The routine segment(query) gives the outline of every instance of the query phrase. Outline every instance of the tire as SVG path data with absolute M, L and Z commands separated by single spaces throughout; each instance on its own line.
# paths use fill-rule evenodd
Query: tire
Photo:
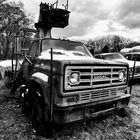
M 23 108 L 23 112 L 27 114 L 29 114 L 29 107 L 30 97 L 28 92 L 28 88 L 25 86 L 21 86 L 20 89 L 19 94 L 20 92 L 20 97 L 22 104 Z
M 0 71 L 0 80 L 2 80 L 2 75 Z
M 33 128 L 36 130 L 37 135 L 39 135 L 44 136 L 49 138 L 51 133 L 50 126 L 48 122 L 45 122 L 44 108 L 44 104 L 43 97 L 40 95 L 42 95 L 40 91 L 36 89 L 34 90 L 32 90 L 31 105 L 31 120 Z

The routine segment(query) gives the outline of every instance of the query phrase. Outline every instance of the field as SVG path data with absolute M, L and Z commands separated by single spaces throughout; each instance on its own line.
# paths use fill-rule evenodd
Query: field
M 64 126 L 61 129 L 55 130 L 54 135 L 51 139 L 60 140 L 140 140 L 140 86 L 138 85 L 134 85 L 132 89 L 132 95 L 131 100 L 128 107 L 124 110 L 120 112 L 111 114 L 107 116 L 102 117 L 93 119 L 94 120 L 87 120 L 89 121 L 75 123 Z M 7 90 L 4 86 L 2 80 L 0 83 L 0 136 L 0 140 L 45 140 L 46 138 L 38 136 L 36 136 L 35 131 L 32 127 L 31 123 L 24 113 L 23 112 L 22 106 L 19 98 L 18 95 L 14 96 L 10 96 L 9 94 L 9 90 Z

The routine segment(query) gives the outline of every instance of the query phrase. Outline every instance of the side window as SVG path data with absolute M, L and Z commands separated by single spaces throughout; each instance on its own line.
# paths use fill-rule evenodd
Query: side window
M 131 55 L 127 54 L 125 57 L 126 59 L 131 60 L 131 58 L 132 60 Z
M 127 56 L 126 54 L 125 58 L 129 60 L 128 54 Z
M 34 41 L 36 42 L 33 42 L 29 50 L 28 55 L 34 57 L 37 55 L 38 55 L 39 51 L 39 41 Z
M 131 55 L 128 55 L 128 60 L 133 60 L 134 59 L 134 55 L 133 54 L 129 54 Z
M 95 58 L 101 59 L 100 55 L 96 55 Z
M 131 60 L 135 60 L 136 59 L 136 55 L 131 54 L 133 55 L 131 55 Z
M 137 61 L 140 61 L 140 55 L 137 55 Z

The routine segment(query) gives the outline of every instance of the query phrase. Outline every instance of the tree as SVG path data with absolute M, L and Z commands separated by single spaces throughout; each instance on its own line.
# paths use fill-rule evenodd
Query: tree
M 0 8 L 0 21 L 3 20 L 6 14 L 4 13 L 6 13 L 8 9 L 4 9 L 4 12 L 3 9 Z M 0 7 L 2 7 L 3 2 L 7 1 L 5 0 L 0 0 Z
M 1 50 L 3 58 L 6 59 L 7 57 L 11 57 L 8 55 L 10 54 L 9 52 L 11 49 L 11 45 L 14 39 L 14 36 L 18 34 L 21 27 L 28 27 L 32 22 L 31 17 L 27 17 L 25 14 L 24 9 L 23 11 L 24 6 L 22 2 L 17 3 L 13 2 L 8 3 L 4 2 L 0 4 L 0 45 L 2 46 Z M 5 11 L 4 13 L 2 12 Z
M 93 49 L 94 47 L 95 53 L 110 52 L 118 52 L 122 49 L 126 47 L 127 47 L 131 46 L 128 44 L 134 44 L 131 42 L 133 42 L 132 40 L 125 38 L 121 36 L 115 35 L 109 35 L 105 36 L 101 36 L 97 38 L 96 38 L 93 40 L 89 40 L 87 44 L 88 46 L 90 43 L 90 47 L 91 45 Z
M 108 53 L 109 52 L 109 48 L 106 44 L 102 50 L 103 53 Z

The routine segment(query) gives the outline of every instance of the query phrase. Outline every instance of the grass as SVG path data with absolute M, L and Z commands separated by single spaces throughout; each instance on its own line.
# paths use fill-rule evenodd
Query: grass
M 135 85 L 132 90 L 132 97 L 129 105 L 125 110 L 102 117 L 94 118 L 94 119 L 82 122 L 77 122 L 73 123 L 63 126 L 63 128 L 55 130 L 53 138 L 50 139 L 53 140 L 139 140 L 140 138 L 140 98 L 139 93 L 140 95 L 140 89 L 139 85 Z M 4 83 L 0 83 L 2 85 L 0 89 L 0 139 L 7 140 L 40 140 L 44 140 L 47 138 L 41 137 L 36 135 L 34 130 L 30 122 L 22 110 L 22 106 L 19 98 L 11 98 L 9 95 L 9 90 L 7 90 L 2 84 Z

